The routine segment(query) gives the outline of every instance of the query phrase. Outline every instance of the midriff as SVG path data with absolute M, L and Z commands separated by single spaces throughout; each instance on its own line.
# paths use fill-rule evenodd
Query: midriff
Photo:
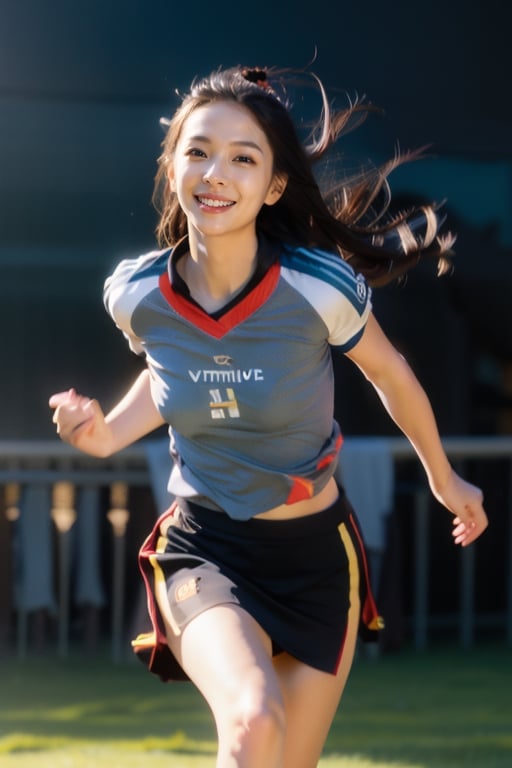
M 293 504 L 282 504 L 255 516 L 255 519 L 261 519 L 280 520 L 291 519 L 310 515 L 328 508 L 335 502 L 339 495 L 337 484 L 334 478 L 330 478 L 327 484 L 318 494 L 311 498 L 300 501 Z

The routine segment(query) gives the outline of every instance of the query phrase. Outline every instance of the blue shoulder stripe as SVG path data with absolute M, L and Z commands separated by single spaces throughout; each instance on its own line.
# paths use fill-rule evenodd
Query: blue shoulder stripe
M 365 308 L 369 295 L 369 289 L 363 276 L 356 274 L 351 266 L 335 253 L 313 248 L 293 247 L 285 244 L 282 251 L 281 260 L 282 266 L 301 273 L 309 275 L 325 282 L 340 291 L 351 303 L 360 315 Z
M 160 276 L 165 269 L 169 254 L 173 249 L 169 248 L 157 255 L 157 258 L 152 261 L 145 267 L 135 271 L 128 281 L 128 283 L 137 281 L 141 279 L 145 279 L 154 276 Z

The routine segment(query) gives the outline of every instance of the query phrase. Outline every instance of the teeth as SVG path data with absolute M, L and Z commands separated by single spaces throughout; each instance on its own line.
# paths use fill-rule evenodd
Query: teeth
M 214 200 L 212 199 L 199 197 L 199 202 L 204 205 L 212 207 L 227 207 L 233 205 L 233 203 L 229 201 Z

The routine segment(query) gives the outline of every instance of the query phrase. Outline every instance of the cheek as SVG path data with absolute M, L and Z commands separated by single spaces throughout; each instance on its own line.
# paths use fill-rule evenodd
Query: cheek
M 194 183 L 193 175 L 189 169 L 181 167 L 176 167 L 173 182 L 173 191 L 180 197 L 190 189 L 192 183 Z
M 175 192 L 176 197 L 181 208 L 184 212 L 188 214 L 191 206 L 190 201 L 190 196 L 187 195 L 182 186 L 178 185 L 177 184 Z
M 169 179 L 173 181 L 175 188 L 180 186 L 182 179 L 186 176 L 189 171 L 189 165 L 186 161 L 186 158 L 182 157 L 178 156 L 173 159 L 172 163 L 169 165 L 168 174 Z
M 266 198 L 269 192 L 271 184 L 271 177 L 263 171 L 257 174 L 246 176 L 240 183 L 255 201 L 260 200 L 262 203 Z

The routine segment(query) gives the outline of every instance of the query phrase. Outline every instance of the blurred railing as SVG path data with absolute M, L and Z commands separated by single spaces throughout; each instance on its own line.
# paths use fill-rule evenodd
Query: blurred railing
M 84 602 L 105 603 L 98 542 L 107 517 L 111 534 L 111 577 L 110 594 L 111 646 L 113 660 L 119 660 L 123 656 L 125 615 L 125 543 L 130 489 L 141 487 L 152 488 L 152 479 L 144 440 L 109 459 L 100 460 L 85 456 L 56 441 L 0 441 L 0 629 L 4 642 L 13 628 L 18 655 L 24 656 L 29 646 L 28 615 L 39 608 L 52 609 L 57 617 L 59 653 L 64 657 L 69 649 L 72 566 L 78 566 L 78 589 Z M 426 647 L 430 627 L 429 604 L 429 519 L 430 493 L 421 473 L 407 492 L 413 495 L 414 521 L 413 591 L 412 626 L 414 646 L 419 649 Z M 451 462 L 506 460 L 508 464 L 507 483 L 507 526 L 504 630 L 507 642 L 512 642 L 512 437 L 451 437 L 443 441 Z M 473 645 L 477 618 L 474 603 L 475 549 L 470 547 L 460 552 L 460 603 L 456 619 L 461 647 Z M 408 442 L 401 438 L 384 438 L 396 466 L 417 459 Z M 352 437 L 346 441 L 354 445 L 373 439 Z M 16 626 L 9 628 L 13 616 Z
M 112 658 L 118 661 L 122 656 L 125 615 L 125 539 L 129 517 L 128 500 L 130 488 L 151 485 L 144 447 L 140 444 L 129 448 L 113 457 L 101 460 L 86 456 L 58 441 L 32 441 L 22 442 L 0 441 L 0 493 L 3 488 L 4 512 L 0 517 L 0 561 L 3 565 L 0 577 L 0 622 L 4 643 L 8 641 L 11 616 L 16 615 L 16 646 L 19 657 L 25 656 L 29 645 L 28 617 L 38 611 L 45 610 L 57 615 L 59 655 L 67 655 L 69 646 L 72 570 L 75 565 L 75 590 L 79 592 L 78 600 L 99 609 L 107 602 L 106 593 L 110 592 Z M 103 584 L 103 514 L 108 521 L 111 534 L 109 558 L 112 582 L 110 586 Z
M 508 463 L 507 486 L 503 495 L 507 500 L 507 507 L 499 512 L 506 517 L 506 529 L 505 590 L 506 600 L 504 622 L 505 636 L 508 644 L 512 644 L 512 437 L 483 437 L 452 437 L 443 439 L 443 444 L 452 464 L 456 466 L 470 460 L 474 462 L 487 462 L 498 459 L 504 460 Z M 428 596 L 430 575 L 428 565 L 430 543 L 428 533 L 430 492 L 426 484 L 419 483 L 414 492 L 414 514 L 415 518 L 414 531 L 414 588 L 413 633 L 415 648 L 426 648 L 429 624 Z M 460 550 L 460 578 L 459 593 L 461 597 L 458 618 L 459 643 L 464 649 L 473 645 L 476 622 L 474 599 L 475 571 L 475 547 L 471 546 Z M 402 438 L 389 438 L 388 445 L 396 463 L 411 460 L 417 460 L 410 444 Z

